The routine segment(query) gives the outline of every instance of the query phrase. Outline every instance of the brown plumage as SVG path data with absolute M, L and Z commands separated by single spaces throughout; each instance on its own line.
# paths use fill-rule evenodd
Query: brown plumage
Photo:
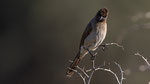
M 87 54 L 88 54 L 88 51 L 86 49 L 90 50 L 91 51 L 95 51 L 98 47 L 103 41 L 105 38 L 107 30 L 107 25 L 106 21 L 108 16 L 108 9 L 104 8 L 103 8 L 99 10 L 96 15 L 88 24 L 84 32 L 83 33 L 82 37 L 80 42 L 79 51 L 76 56 L 72 63 L 71 63 L 70 67 L 67 71 L 66 75 L 69 77 L 71 77 L 72 76 L 74 72 L 73 71 L 79 63 L 83 57 Z

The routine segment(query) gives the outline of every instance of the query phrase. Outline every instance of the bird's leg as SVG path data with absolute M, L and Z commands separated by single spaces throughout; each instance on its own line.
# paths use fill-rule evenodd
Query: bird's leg
M 106 44 L 103 44 L 99 46 L 103 48 L 102 49 L 104 52 L 106 48 L 107 50 L 108 48 Z
M 95 60 L 96 56 L 97 53 L 93 54 L 89 49 L 84 47 L 84 49 L 86 49 L 88 51 L 91 56 L 91 60 Z

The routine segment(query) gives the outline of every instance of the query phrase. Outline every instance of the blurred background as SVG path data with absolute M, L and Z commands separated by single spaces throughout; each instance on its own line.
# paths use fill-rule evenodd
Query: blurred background
M 116 42 L 124 46 L 125 50 L 123 51 L 119 48 L 115 46 L 110 46 L 103 52 L 101 49 L 97 50 L 98 53 L 96 61 L 96 65 L 100 65 L 104 63 L 104 61 L 111 64 L 110 68 L 119 75 L 119 70 L 115 69 L 117 67 L 112 63 L 115 61 L 120 64 L 122 68 L 125 72 L 125 77 L 124 84 L 148 84 L 150 81 L 150 71 L 144 61 L 139 57 L 134 55 L 134 53 L 139 52 L 145 57 L 150 60 L 150 21 L 150 11 L 149 0 L 93 0 L 89 1 L 85 0 L 3 0 L 1 3 L 1 12 L 0 16 L 1 20 L 0 35 L 0 84 L 82 84 L 82 81 L 76 73 L 72 78 L 69 79 L 65 77 L 66 70 L 70 63 L 67 61 L 73 59 L 78 51 L 78 48 L 81 36 L 87 24 L 100 8 L 105 7 L 109 8 L 108 28 L 108 32 L 104 43 Z M 101 71 L 97 71 L 93 76 L 91 84 L 117 84 L 115 78 L 109 73 Z M 90 56 L 88 55 L 80 64 L 81 67 L 89 68 L 88 65 L 90 65 Z

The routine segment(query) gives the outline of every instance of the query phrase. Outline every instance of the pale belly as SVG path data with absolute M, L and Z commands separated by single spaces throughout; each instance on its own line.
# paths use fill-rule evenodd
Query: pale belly
M 92 51 L 96 50 L 98 47 L 103 41 L 105 39 L 106 33 L 107 30 L 105 29 L 106 30 L 102 30 L 92 31 L 90 35 L 85 39 L 84 43 L 84 47 L 87 48 Z

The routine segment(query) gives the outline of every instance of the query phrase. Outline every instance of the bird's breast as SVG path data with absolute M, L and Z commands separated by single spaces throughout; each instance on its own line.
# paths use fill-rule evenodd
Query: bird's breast
M 101 43 L 102 43 L 105 38 L 107 30 L 107 24 L 97 24 L 92 27 L 92 31 L 91 32 L 85 40 L 84 43 L 84 47 L 89 48 L 89 49 L 94 51 L 95 50 L 96 50 Z
M 106 36 L 107 30 L 107 24 L 105 23 L 100 23 L 102 24 L 98 24 L 96 27 L 96 35 L 97 33 L 96 37 L 96 41 L 95 46 L 97 47 L 102 43 Z

